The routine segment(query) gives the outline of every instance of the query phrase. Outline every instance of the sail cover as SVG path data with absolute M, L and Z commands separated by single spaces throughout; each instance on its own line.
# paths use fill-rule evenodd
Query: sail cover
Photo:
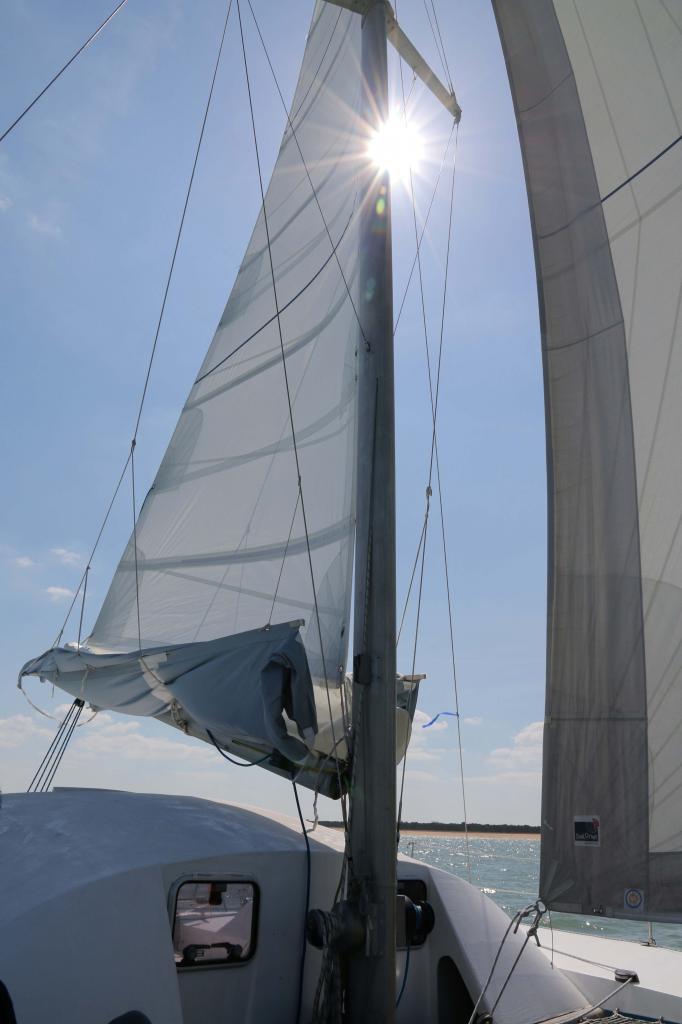
M 682 320 L 682 6 L 667 0 L 493 0 L 515 105 L 527 181 L 539 287 L 548 437 L 550 557 L 549 564 L 548 675 L 543 772 L 541 894 L 550 907 L 563 911 L 682 921 Z
M 298 672 L 296 685 L 313 687 L 317 737 L 330 730 L 330 713 L 338 715 L 346 662 L 354 538 L 354 478 L 356 398 L 355 359 L 358 335 L 355 299 L 358 251 L 358 175 L 366 143 L 361 132 L 360 18 L 349 11 L 319 1 L 314 12 L 290 115 L 265 199 L 267 219 L 261 211 L 220 323 L 188 398 L 92 632 L 80 653 L 91 652 L 83 695 L 102 707 L 163 716 L 174 699 L 185 719 L 193 719 L 179 683 L 155 690 L 160 700 L 142 700 L 156 684 L 149 672 L 132 670 L 130 658 L 123 658 L 126 687 L 115 686 L 111 654 L 154 657 L 167 648 L 178 649 L 261 630 L 268 624 L 303 620 L 300 632 L 310 672 Z M 244 732 L 244 707 L 239 686 L 222 709 L 221 741 Z M 58 655 L 53 651 L 25 668 L 59 682 Z M 65 674 L 74 671 L 73 650 L 61 653 Z M 99 655 L 103 659 L 104 685 L 96 685 Z M 299 490 L 292 417 L 299 460 L 302 499 Z M 262 686 L 260 668 L 252 673 L 253 686 Z M 257 173 L 252 147 L 243 150 Z M 297 724 L 310 734 L 311 718 Z M 252 737 L 270 743 L 271 734 Z

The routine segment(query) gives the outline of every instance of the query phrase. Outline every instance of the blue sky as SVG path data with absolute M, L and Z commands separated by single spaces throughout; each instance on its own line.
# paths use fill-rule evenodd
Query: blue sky
M 0 680 L 0 783 L 5 791 L 25 789 L 55 726 L 32 711 L 14 685 L 23 661 L 49 647 L 60 625 L 126 456 L 225 12 L 219 0 L 131 0 L 0 147 L 0 215 L 1 403 L 5 493 L 0 512 Z M 464 0 L 438 6 L 448 58 L 462 108 L 439 426 L 439 438 L 451 569 L 467 797 L 472 820 L 539 822 L 540 725 L 544 703 L 546 511 L 543 401 L 535 276 L 522 168 L 506 74 L 490 5 Z M 140 492 L 145 494 L 224 305 L 259 207 L 236 23 L 232 16 L 144 412 L 136 457 Z M 242 772 L 225 764 L 209 747 L 156 723 L 102 715 L 78 732 L 60 772 L 59 783 L 190 793 L 293 812 L 290 786 L 262 772 Z M 438 521 L 433 515 L 417 669 L 428 673 L 407 769 L 405 817 L 459 821 L 462 813 L 455 731 L 451 723 L 420 729 L 431 713 L 454 707 Z M 68 0 L 58 5 L 29 0 L 5 0 L 0 11 L 0 130 L 6 126 L 113 7 L 112 0 Z M 414 280 L 396 338 L 399 594 L 404 595 L 423 515 L 430 435 L 430 414 L 419 297 Z M 254 2 L 285 96 L 291 97 L 310 16 L 309 0 Z M 255 87 L 254 101 L 264 164 L 272 166 L 284 121 L 248 15 L 244 19 Z M 130 494 L 123 490 L 100 547 L 89 582 L 86 627 L 92 624 L 130 528 Z M 438 340 L 448 200 L 444 181 L 425 238 L 425 274 L 430 340 Z M 408 193 L 398 185 L 394 191 L 395 293 L 401 297 L 414 250 Z M 439 58 L 420 2 L 400 3 L 400 22 L 436 69 Z M 416 104 L 433 157 L 449 126 L 427 93 Z M 27 683 L 36 704 L 57 715 L 64 698 L 35 681 Z M 398 667 L 409 672 L 413 628 L 408 619 Z M 417 194 L 420 209 L 434 181 L 435 165 L 426 164 Z

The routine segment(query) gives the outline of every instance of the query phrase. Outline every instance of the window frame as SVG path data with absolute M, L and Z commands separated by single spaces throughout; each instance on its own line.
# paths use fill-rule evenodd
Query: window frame
M 259 927 L 260 905 L 260 888 L 256 880 L 250 876 L 237 875 L 225 873 L 191 873 L 179 877 L 171 885 L 168 898 L 171 942 L 175 953 L 174 934 L 178 899 L 182 886 L 187 883 L 217 883 L 251 885 L 253 892 L 250 951 L 247 956 L 233 961 L 208 961 L 203 963 L 183 964 L 175 963 L 176 971 L 180 973 L 210 970 L 230 969 L 244 967 L 252 961 L 257 950 Z

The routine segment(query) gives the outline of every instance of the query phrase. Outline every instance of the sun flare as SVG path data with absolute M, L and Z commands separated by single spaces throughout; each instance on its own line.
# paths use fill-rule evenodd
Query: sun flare
M 415 173 L 419 168 L 424 149 L 423 141 L 415 125 L 405 120 L 402 114 L 392 114 L 374 134 L 369 144 L 368 152 L 373 163 L 380 171 L 387 171 L 392 180 L 406 183 L 409 179 L 410 172 Z

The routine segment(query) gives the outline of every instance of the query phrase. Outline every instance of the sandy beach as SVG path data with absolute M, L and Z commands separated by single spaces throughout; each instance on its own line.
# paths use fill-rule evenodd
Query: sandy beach
M 468 837 L 479 839 L 505 839 L 540 840 L 540 832 L 516 832 L 482 831 L 475 828 L 468 831 Z M 400 830 L 401 836 L 406 837 L 464 837 L 465 833 L 462 829 L 445 829 L 415 828 L 405 827 Z M 320 826 L 336 829 L 342 829 L 341 823 L 333 823 L 321 821 Z

